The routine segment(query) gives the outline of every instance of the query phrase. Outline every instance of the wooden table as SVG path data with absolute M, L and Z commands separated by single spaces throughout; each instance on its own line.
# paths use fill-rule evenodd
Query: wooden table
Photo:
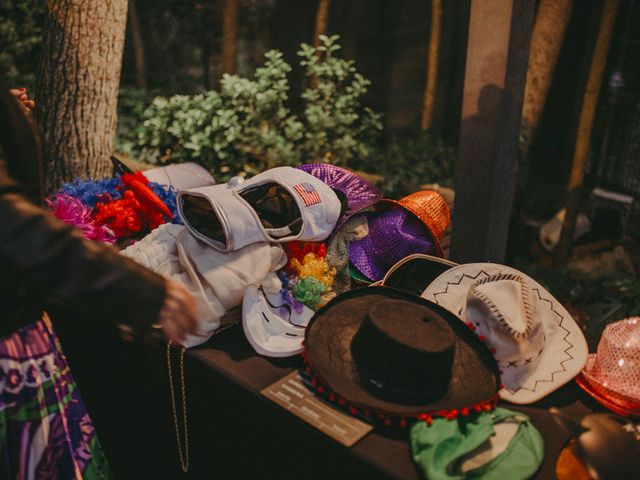
M 351 448 L 344 447 L 261 395 L 260 391 L 300 366 L 300 358 L 273 359 L 257 356 L 245 339 L 240 324 L 214 337 L 204 345 L 187 352 L 185 361 L 189 418 L 191 464 L 188 478 L 208 479 L 273 478 L 321 478 L 370 479 L 387 478 L 412 480 L 421 478 L 410 456 L 410 449 L 406 434 L 396 438 L 383 435 L 374 430 Z M 604 410 L 572 382 L 536 404 L 527 406 L 504 405 L 529 415 L 545 440 L 545 460 L 536 478 L 546 479 L 554 478 L 555 461 L 568 436 L 554 421 L 547 409 L 553 405 L 576 420 L 593 411 Z M 165 365 L 165 346 L 155 338 L 147 343 L 153 355 L 162 355 L 157 359 L 158 365 Z M 174 437 L 172 453 L 176 467 L 178 463 Z M 177 472 L 168 472 L 167 478 L 177 478 Z M 164 384 L 168 383 L 164 371 Z M 172 422 L 170 416 L 164 421 Z

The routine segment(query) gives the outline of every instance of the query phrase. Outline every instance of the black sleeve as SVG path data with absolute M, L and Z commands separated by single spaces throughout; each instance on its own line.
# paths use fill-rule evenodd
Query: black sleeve
M 60 221 L 44 209 L 32 204 L 22 195 L 6 185 L 0 189 L 0 276 L 13 275 L 7 280 L 24 282 L 32 288 L 36 288 L 50 301 L 103 320 L 131 325 L 136 332 L 141 332 L 156 320 L 165 295 L 165 279 L 119 254 L 112 247 L 85 239 L 78 230 Z

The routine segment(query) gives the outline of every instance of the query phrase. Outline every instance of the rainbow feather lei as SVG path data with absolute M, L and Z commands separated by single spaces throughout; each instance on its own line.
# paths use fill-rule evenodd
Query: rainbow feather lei
M 326 260 L 326 247 L 325 243 L 307 242 L 290 242 L 284 245 L 288 259 L 288 263 L 279 275 L 283 285 L 281 292 L 282 300 L 297 310 L 301 309 L 300 303 L 312 309 L 318 309 L 329 301 L 336 294 L 331 290 L 336 272 L 335 268 L 330 267 Z
M 120 239 L 140 237 L 159 225 L 170 219 L 142 197 L 118 175 L 111 178 L 88 180 L 77 179 L 62 186 L 59 191 L 47 199 L 47 203 L 55 216 L 61 220 L 80 229 L 86 238 L 107 243 L 112 243 Z M 147 181 L 138 171 L 133 178 L 150 189 L 172 214 L 171 223 L 181 223 L 176 208 L 176 190 L 172 187 Z

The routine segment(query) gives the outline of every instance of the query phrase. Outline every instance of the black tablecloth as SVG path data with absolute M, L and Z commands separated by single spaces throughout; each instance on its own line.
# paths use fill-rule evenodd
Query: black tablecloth
M 383 435 L 375 430 L 350 448 L 344 447 L 261 395 L 260 391 L 301 365 L 301 358 L 271 359 L 256 355 L 245 339 L 239 324 L 214 337 L 204 345 L 187 352 L 185 362 L 189 416 L 190 446 L 190 474 L 185 478 L 324 478 L 373 479 L 382 478 L 419 479 L 420 475 L 411 459 L 407 433 L 396 438 Z M 553 420 L 547 409 L 553 405 L 577 420 L 589 412 L 604 410 L 572 382 L 540 402 L 526 406 L 504 404 L 507 408 L 526 413 L 545 439 L 545 460 L 536 478 L 546 479 L 554 478 L 555 461 L 568 436 Z M 157 336 L 147 342 L 152 356 L 158 355 L 157 364 L 163 366 L 157 372 L 166 384 L 165 345 Z M 174 438 L 171 448 L 176 467 L 178 462 Z M 168 474 L 166 478 L 177 478 L 177 471 Z

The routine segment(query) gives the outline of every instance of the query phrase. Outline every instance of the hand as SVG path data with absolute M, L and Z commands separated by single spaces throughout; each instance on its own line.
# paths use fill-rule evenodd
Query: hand
M 35 107 L 35 102 L 27 97 L 27 88 L 19 88 L 17 89 L 9 89 L 10 93 L 18 100 L 23 108 L 27 113 L 31 113 L 31 112 Z
M 191 295 L 180 283 L 171 280 L 167 280 L 166 285 L 166 294 L 164 302 L 159 314 L 159 322 L 164 331 L 165 335 L 169 341 L 184 344 L 187 334 L 195 334 L 197 326 L 197 312 L 195 299 Z

